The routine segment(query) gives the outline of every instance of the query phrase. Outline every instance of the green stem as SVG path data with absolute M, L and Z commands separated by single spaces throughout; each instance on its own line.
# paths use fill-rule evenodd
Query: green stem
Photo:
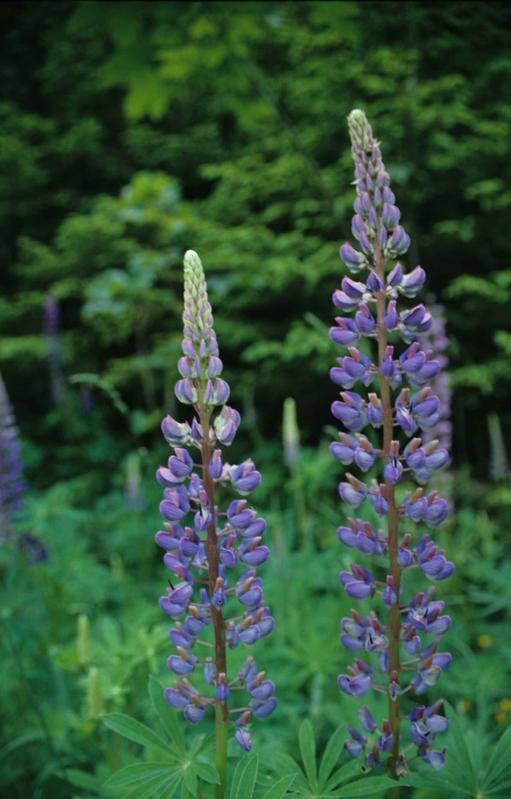
M 224 718 L 223 707 L 221 704 L 216 704 L 215 709 L 216 752 L 216 766 L 219 776 L 219 782 L 216 787 L 216 799 L 224 799 L 225 795 L 227 779 L 227 725 Z
M 207 547 L 209 568 L 208 573 L 209 590 L 212 598 L 219 572 L 219 558 L 217 529 L 215 511 L 214 484 L 209 470 L 210 450 L 208 431 L 211 413 L 207 406 L 201 405 L 199 409 L 199 418 L 203 433 L 203 439 L 201 448 L 203 479 L 203 485 L 207 495 L 211 518 L 208 530 Z M 224 799 L 226 790 L 227 768 L 227 736 L 228 714 L 227 702 L 215 702 L 216 761 L 217 769 L 221 780 L 216 787 L 216 799 Z M 211 611 L 214 634 L 214 643 L 216 674 L 227 674 L 225 632 L 225 624 L 221 610 L 212 606 Z

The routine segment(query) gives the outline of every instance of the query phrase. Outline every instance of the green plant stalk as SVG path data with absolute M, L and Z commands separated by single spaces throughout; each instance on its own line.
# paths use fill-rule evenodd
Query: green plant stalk
M 208 434 L 211 412 L 207 406 L 199 404 L 199 419 L 204 434 L 201 447 L 201 452 L 203 475 L 203 485 L 207 495 L 211 516 L 211 521 L 208 527 L 207 547 L 209 570 L 208 578 L 210 595 L 212 598 L 219 572 L 219 557 L 215 510 L 214 483 L 209 471 L 210 447 Z M 225 795 L 227 778 L 227 735 L 228 715 L 227 702 L 220 702 L 216 701 L 215 707 L 216 765 L 220 780 L 216 787 L 216 799 L 224 799 Z M 216 674 L 227 673 L 225 634 L 225 624 L 221 609 L 211 606 L 214 635 L 214 646 Z
M 399 599 L 400 595 L 401 569 L 398 562 L 398 534 L 399 518 L 395 496 L 395 487 L 385 480 L 385 496 L 389 504 L 387 519 L 388 547 L 390 564 L 390 572 L 393 578 L 395 591 L 398 599 L 396 604 L 390 607 L 389 636 L 389 662 L 388 667 L 389 685 L 393 674 L 399 685 L 400 667 L 400 643 L 401 619 Z M 383 411 L 383 458 L 386 464 L 389 459 L 390 448 L 393 435 L 393 411 L 389 381 L 380 375 L 380 392 Z M 394 700 L 389 691 L 388 700 L 388 713 L 392 734 L 392 747 L 389 763 L 389 772 L 394 779 L 398 779 L 397 770 L 400 741 L 400 719 L 399 696 Z M 385 306 L 385 293 L 383 288 L 377 299 L 378 349 L 379 362 L 383 361 L 387 340 L 387 332 L 384 324 Z M 377 272 L 385 285 L 384 271 L 385 261 L 380 250 L 375 248 L 375 262 Z
M 216 787 L 216 799 L 224 799 L 226 790 L 227 780 L 227 745 L 228 741 L 227 736 L 227 725 L 224 713 L 226 709 L 226 703 L 217 703 L 215 706 L 215 724 L 216 746 L 216 766 L 219 777 L 219 782 Z

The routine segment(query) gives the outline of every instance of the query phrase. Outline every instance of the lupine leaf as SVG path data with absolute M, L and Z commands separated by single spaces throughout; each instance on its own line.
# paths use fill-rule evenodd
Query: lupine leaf
M 148 727 L 142 724 L 135 719 L 124 714 L 116 713 L 112 713 L 102 717 L 104 723 L 107 727 L 120 735 L 144 746 L 153 746 L 158 748 L 169 756 L 169 745 Z
M 185 751 L 183 734 L 178 721 L 178 715 L 170 706 L 163 696 L 163 686 L 154 676 L 150 676 L 148 684 L 148 689 L 151 701 L 156 712 L 165 731 L 170 737 L 177 750 L 181 752 Z
M 194 761 L 194 767 L 197 774 L 202 780 L 209 783 L 216 784 L 219 782 L 219 775 L 216 767 L 209 763 L 202 761 Z
M 450 750 L 451 757 L 456 760 L 460 767 L 460 775 L 463 779 L 463 783 L 475 791 L 476 787 L 476 782 L 473 765 L 467 742 L 465 738 L 461 723 L 458 716 L 452 707 L 447 703 L 445 703 L 449 712 L 448 715 L 450 727 L 450 735 L 455 747 Z
M 84 790 L 97 792 L 100 786 L 100 782 L 94 774 L 78 769 L 67 768 L 59 774 L 64 779 L 66 779 L 69 783 Z
M 192 765 L 190 765 L 183 769 L 184 784 L 189 791 L 195 796 L 197 789 L 197 775 Z
M 456 775 L 449 773 L 439 773 L 429 770 L 423 770 L 420 774 L 416 774 L 407 779 L 407 782 L 415 787 L 436 788 L 445 791 L 452 791 L 473 797 L 475 793 L 473 789 L 463 786 L 462 779 L 460 776 L 460 781 L 456 781 Z
M 238 763 L 233 776 L 230 795 L 230 799 L 252 799 L 254 788 L 258 770 L 258 757 L 254 756 L 248 759 L 242 758 Z
M 395 788 L 397 784 L 396 781 L 386 777 L 366 777 L 355 782 L 343 787 L 339 795 L 339 799 L 350 799 L 353 797 L 365 797 L 375 793 L 380 792 L 386 789 Z M 406 784 L 400 781 L 400 785 Z
M 164 790 L 167 796 L 173 796 L 173 795 L 181 780 L 181 775 L 178 773 L 174 773 L 165 777 L 156 777 L 142 786 L 136 786 L 129 794 L 123 795 L 122 799 L 149 799 L 157 794 L 162 797 Z
M 302 788 L 307 791 L 308 786 L 307 781 L 303 772 L 299 766 L 290 755 L 280 752 L 272 762 L 272 769 L 279 775 L 284 774 L 286 777 L 292 775 L 295 779 L 294 788 Z
M 262 799 L 282 799 L 285 795 L 287 791 L 292 785 L 295 780 L 295 775 L 288 775 L 277 781 L 274 785 L 270 787 L 262 797 Z
M 332 774 L 327 783 L 326 788 L 331 789 L 359 774 L 361 770 L 361 764 L 356 760 L 350 760 Z
M 300 751 L 306 774 L 311 788 L 316 791 L 318 785 L 317 776 L 316 759 L 315 742 L 313 729 L 310 720 L 306 719 L 302 724 L 299 731 L 299 743 Z
M 214 749 L 215 747 L 216 741 L 214 733 L 209 735 L 199 735 L 195 736 L 188 750 L 191 756 L 196 757 L 199 753 L 203 753 L 208 749 Z
M 506 769 L 507 773 L 503 776 L 507 777 L 511 771 L 511 725 L 501 736 L 496 745 L 489 760 L 483 782 L 483 787 L 488 787 L 502 776 L 502 772 Z
M 329 776 L 331 775 L 333 769 L 343 750 L 345 732 L 343 728 L 339 727 L 330 738 L 326 747 L 320 763 L 319 776 L 319 785 L 320 789 L 324 788 Z
M 164 762 L 147 762 L 131 764 L 119 770 L 109 777 L 104 784 L 106 788 L 123 786 L 145 781 L 146 780 L 157 775 L 162 776 L 168 776 L 176 772 L 176 768 Z
M 498 794 L 501 794 L 511 788 L 511 780 L 499 784 L 491 788 L 484 791 L 484 795 L 487 796 Z

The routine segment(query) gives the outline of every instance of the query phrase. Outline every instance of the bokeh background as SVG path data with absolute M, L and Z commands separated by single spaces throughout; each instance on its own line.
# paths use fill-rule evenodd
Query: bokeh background
M 308 714 L 321 741 L 353 711 L 335 688 L 335 676 L 348 661 L 338 644 L 338 619 L 348 610 L 336 576 L 345 559 L 334 533 L 344 514 L 335 492 L 340 473 L 327 452 L 332 431 L 329 407 L 336 394 L 327 376 L 336 353 L 328 338 L 332 293 L 344 273 L 337 250 L 349 234 L 354 189 L 346 117 L 352 107 L 364 108 L 380 141 L 412 247 L 406 262 L 427 268 L 427 293 L 446 322 L 454 453 L 446 486 L 454 512 L 441 538 L 458 565 L 456 575 L 442 591 L 456 621 L 450 643 L 456 658 L 442 688 L 483 750 L 511 720 L 511 582 L 509 434 L 511 427 L 511 134 L 511 6 L 502 2 L 451 3 L 337 2 L 178 3 L 6 2 L 0 6 L 0 369 L 19 427 L 26 490 L 2 553 L 2 762 L 0 790 L 7 798 L 94 796 L 102 779 L 129 756 L 100 723 L 104 710 L 121 710 L 147 717 L 146 676 L 164 673 L 169 640 L 156 603 L 167 579 L 153 543 L 159 492 L 152 475 L 167 453 L 158 428 L 163 413 L 180 414 L 173 393 L 179 351 L 183 252 L 196 248 L 205 264 L 227 378 L 243 420 L 233 459 L 253 456 L 265 479 L 254 500 L 270 523 L 273 558 L 266 591 L 279 622 L 274 641 L 259 651 L 279 685 L 280 711 L 259 733 L 262 743 L 294 753 L 298 721 Z M 296 401 L 297 429 L 287 434 L 300 439 L 299 457 L 291 463 L 282 441 L 283 403 L 288 396 Z

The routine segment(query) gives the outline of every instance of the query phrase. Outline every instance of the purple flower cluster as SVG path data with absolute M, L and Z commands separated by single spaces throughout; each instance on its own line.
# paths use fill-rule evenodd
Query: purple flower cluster
M 22 476 L 21 448 L 18 437 L 18 431 L 12 409 L 3 380 L 0 375 L 0 537 L 4 538 L 9 535 L 11 526 L 17 513 L 22 508 L 25 489 L 25 483 Z
M 247 751 L 251 748 L 250 719 L 269 716 L 276 707 L 275 685 L 258 671 L 252 657 L 248 657 L 236 677 L 228 676 L 226 647 L 249 646 L 272 632 L 275 623 L 265 603 L 261 579 L 255 570 L 269 558 L 269 549 L 263 542 L 266 524 L 244 498 L 234 498 L 221 512 L 215 500 L 219 488 L 229 488 L 242 497 L 248 496 L 261 483 L 261 476 L 251 459 L 233 466 L 224 460 L 222 448 L 233 443 L 240 421 L 240 413 L 225 404 L 229 396 L 229 386 L 220 376 L 222 369 L 203 269 L 198 254 L 188 250 L 184 259 L 183 355 L 178 365 L 181 376 L 175 390 L 179 401 L 192 405 L 195 412 L 191 421 L 181 423 L 168 416 L 162 422 L 163 435 L 174 451 L 166 465 L 159 468 L 155 477 L 164 490 L 160 510 L 164 522 L 163 529 L 156 534 L 156 543 L 165 550 L 163 561 L 172 576 L 166 594 L 160 600 L 161 609 L 174 621 L 169 636 L 177 652 L 168 658 L 168 667 L 179 678 L 175 686 L 165 691 L 165 699 L 192 723 L 200 722 L 210 706 L 216 706 L 226 724 L 228 719 L 228 702 L 232 693 L 246 692 L 249 704 L 230 712 L 239 714 L 234 723 L 236 742 Z M 188 676 L 201 671 L 205 690 L 199 690 L 190 684 Z M 227 616 L 227 608 L 235 611 Z
M 433 598 L 433 587 L 406 601 L 402 583 L 402 573 L 418 570 L 435 585 L 450 576 L 454 567 L 443 551 L 421 527 L 435 528 L 448 516 L 448 504 L 435 490 L 425 494 L 423 486 L 449 459 L 447 438 L 440 442 L 429 433 L 437 429 L 445 410 L 438 395 L 431 389 L 431 380 L 439 384 L 441 364 L 421 342 L 433 323 L 431 315 L 422 304 L 405 303 L 417 296 L 425 281 L 425 271 L 419 266 L 406 273 L 398 258 L 407 252 L 410 240 L 403 226 L 378 145 L 363 111 L 355 110 L 348 116 L 357 191 L 351 231 L 359 247 L 344 243 L 339 255 L 354 278 L 345 276 L 333 296 L 334 305 L 342 312 L 329 332 L 331 340 L 347 349 L 331 372 L 331 379 L 341 390 L 339 399 L 332 403 L 332 414 L 346 428 L 331 445 L 331 453 L 341 464 L 375 476 L 368 482 L 348 472 L 338 488 L 341 499 L 353 509 L 369 501 L 381 520 L 382 530 L 360 518 L 352 518 L 336 532 L 344 546 L 377 560 L 371 570 L 356 562 L 339 576 L 347 596 L 360 601 L 378 597 L 387 619 L 384 624 L 373 609 L 367 616 L 355 611 L 341 622 L 341 643 L 357 656 L 346 674 L 339 675 L 338 684 L 342 691 L 359 698 L 374 689 L 388 695 L 388 717 L 378 725 L 366 706 L 360 711 L 361 732 L 350 726 L 346 749 L 354 758 L 363 755 L 366 769 L 384 764 L 396 779 L 408 771 L 402 744 L 400 696 L 411 691 L 420 696 L 433 686 L 451 661 L 451 654 L 438 651 L 440 638 L 449 628 L 452 620 L 443 613 L 444 603 Z M 418 706 L 406 717 L 417 754 L 436 769 L 443 765 L 444 753 L 433 748 L 434 737 L 446 729 L 448 722 L 440 713 L 441 701 L 429 707 Z M 370 342 L 376 342 L 377 358 L 369 358 Z M 405 684 L 406 673 L 412 678 Z
M 447 370 L 449 363 L 447 352 L 448 348 L 448 340 L 446 334 L 446 325 L 445 310 L 442 304 L 436 304 L 431 307 L 432 323 L 430 328 L 422 339 L 424 346 L 429 348 L 433 352 L 440 366 L 440 370 L 431 381 L 431 387 L 439 399 L 439 420 L 433 429 L 426 432 L 425 437 L 426 442 L 437 437 L 440 442 L 440 446 L 448 451 L 451 449 L 452 437 L 451 406 L 451 392 Z

